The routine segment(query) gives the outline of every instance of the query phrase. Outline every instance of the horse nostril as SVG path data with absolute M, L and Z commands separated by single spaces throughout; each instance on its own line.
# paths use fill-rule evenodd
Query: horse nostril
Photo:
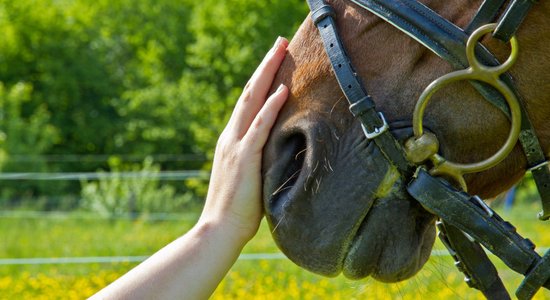
M 294 157 L 294 161 L 300 165 L 300 166 L 303 165 L 303 162 L 306 155 L 307 150 L 306 137 L 301 134 L 295 134 L 290 137 L 289 138 L 289 144 L 293 146 L 293 152 L 295 153 Z
M 278 171 L 273 174 L 276 178 L 272 178 L 276 184 L 270 198 L 270 203 L 273 205 L 290 192 L 296 183 L 301 173 L 307 153 L 306 137 L 301 133 L 295 133 L 284 139 L 279 150 L 277 160 L 280 167 Z

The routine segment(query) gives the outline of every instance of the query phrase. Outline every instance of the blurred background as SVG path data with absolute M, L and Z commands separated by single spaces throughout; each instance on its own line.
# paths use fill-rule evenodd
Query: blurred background
M 204 200 L 215 143 L 244 85 L 278 35 L 291 37 L 308 12 L 306 1 L 298 0 L 201 0 L 0 0 L 0 299 L 79 299 L 86 298 L 189 229 L 197 219 Z M 272 241 L 266 225 L 262 224 L 261 230 L 213 297 L 223 299 L 231 298 L 288 299 L 417 298 L 419 292 L 424 296 L 479 297 L 463 287 L 461 275 L 454 270 L 450 257 L 435 255 L 421 275 L 410 281 L 396 285 L 383 285 L 370 280 L 354 282 L 342 278 L 326 279 L 298 268 L 281 255 Z M 536 212 L 536 193 L 528 179 L 517 188 L 516 198 L 521 208 L 511 210 L 510 218 L 532 223 Z M 536 234 L 540 229 L 526 228 Z
M 207 176 L 209 164 L 217 138 L 223 127 L 242 88 L 259 62 L 279 34 L 290 37 L 307 13 L 305 1 L 288 1 L 92 0 L 0 0 L 0 167 L 1 173 L 0 206 L 4 209 L 27 209 L 49 211 L 71 211 L 77 209 L 117 214 L 130 210 L 134 212 L 176 212 L 203 201 Z M 150 172 L 158 181 L 140 189 L 121 179 L 116 189 L 112 181 L 115 176 L 103 172 L 117 172 L 130 178 L 137 171 Z M 151 191 L 160 192 L 158 199 L 152 199 Z M 118 198 L 118 203 L 110 203 L 109 197 Z M 100 170 L 99 184 L 95 173 Z

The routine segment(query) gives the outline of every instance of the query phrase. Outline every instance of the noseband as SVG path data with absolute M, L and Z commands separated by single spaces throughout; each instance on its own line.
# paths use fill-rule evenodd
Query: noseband
M 374 103 L 354 69 L 336 29 L 334 9 L 322 0 L 308 0 L 313 22 L 318 29 L 340 88 L 350 104 L 350 112 L 360 120 L 365 136 L 376 144 L 386 158 L 409 182 L 407 190 L 424 208 L 440 218 L 438 224 L 439 236 L 455 260 L 455 264 L 466 276 L 466 281 L 470 286 L 479 290 L 489 299 L 511 299 L 496 270 L 481 246 L 492 252 L 513 270 L 526 276 L 515 294 L 520 299 L 531 299 L 541 287 L 550 289 L 550 250 L 542 258 L 534 251 L 535 246 L 531 241 L 520 236 L 512 225 L 501 218 L 478 197 L 467 194 L 467 185 L 462 175 L 487 170 L 503 161 L 519 141 L 527 158 L 528 168 L 532 173 L 541 196 L 543 209 L 539 216 L 542 221 L 550 218 L 550 172 L 548 163 L 518 91 L 511 76 L 507 71 L 515 62 L 517 55 L 517 44 L 515 33 L 536 0 L 511 0 L 506 7 L 506 0 L 485 0 L 468 26 L 463 30 L 415 0 L 350 0 L 356 4 L 371 12 L 399 29 L 447 61 L 457 70 L 438 79 L 428 86 L 417 103 L 413 117 L 414 135 L 403 146 L 392 134 L 383 113 L 377 111 Z M 436 136 L 423 130 L 423 115 L 432 95 L 438 90 L 451 82 L 468 80 L 486 100 L 501 110 L 511 122 L 510 134 L 503 147 L 489 159 L 475 164 L 459 164 L 448 161 L 438 154 L 439 146 Z M 491 32 L 494 37 L 511 44 L 512 52 L 507 61 L 501 64 L 489 50 L 479 43 L 480 38 Z M 450 179 L 461 188 L 456 188 L 444 179 Z

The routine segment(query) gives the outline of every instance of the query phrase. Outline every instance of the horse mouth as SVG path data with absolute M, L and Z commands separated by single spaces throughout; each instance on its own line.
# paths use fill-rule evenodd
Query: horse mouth
M 275 242 L 285 255 L 298 265 L 315 273 L 332 277 L 343 273 L 347 278 L 360 279 L 369 276 L 385 282 L 399 281 L 414 275 L 424 263 L 429 255 L 435 234 L 430 233 L 429 226 L 435 232 L 432 219 L 407 195 L 400 177 L 396 170 L 392 168 L 375 145 L 351 131 L 335 141 L 328 140 L 327 128 L 323 128 L 320 122 L 298 122 L 271 140 L 264 149 L 263 192 L 265 214 Z
M 358 256 L 358 250 L 364 245 L 365 241 L 363 240 L 366 236 L 365 229 L 367 221 L 369 215 L 370 207 L 364 217 L 359 220 L 358 224 L 357 229 L 350 234 L 349 245 L 345 251 L 345 255 L 342 261 L 342 271 L 345 276 L 351 279 L 360 279 L 368 276 L 372 273 L 373 265 L 369 264 L 365 264 L 365 260 Z M 357 265 L 362 265 L 361 271 L 357 270 L 358 269 Z M 374 199 L 373 202 L 374 204 L 379 199 Z
M 310 183 L 308 179 L 313 178 L 318 166 L 311 166 L 306 137 L 300 133 L 295 133 L 283 140 L 284 147 L 280 147 L 280 154 L 276 164 L 272 166 L 271 170 L 273 174 L 282 174 L 278 176 L 269 175 L 265 179 L 272 188 L 267 189 L 274 191 L 269 195 L 268 210 L 274 215 L 279 215 L 281 218 L 272 224 L 272 233 L 277 234 L 292 206 L 299 199 L 309 199 L 313 196 L 308 194 L 308 188 L 310 189 L 310 193 L 314 194 L 315 184 Z M 371 206 L 369 204 L 357 220 L 356 224 L 352 230 L 347 235 L 347 241 L 342 244 L 339 265 L 334 272 L 328 273 L 320 271 L 316 268 L 308 268 L 317 273 L 324 273 L 323 275 L 333 276 L 343 271 L 346 276 L 353 279 L 363 278 L 371 274 L 370 269 L 366 275 L 363 270 L 359 276 L 355 266 L 357 263 L 361 264 L 362 259 L 358 257 L 356 252 L 365 242 L 363 238 L 365 235 L 364 229 Z M 378 199 L 371 199 L 370 202 L 373 203 Z M 300 260 L 294 262 L 301 264 Z M 289 257 L 293 260 L 292 253 Z
M 400 189 L 396 189 L 391 194 L 384 198 L 376 199 L 355 233 L 348 249 L 347 254 L 343 262 L 343 274 L 350 279 L 360 279 L 369 276 L 383 282 L 398 282 L 409 278 L 415 275 L 429 258 L 435 238 L 435 217 L 427 212 L 407 194 Z

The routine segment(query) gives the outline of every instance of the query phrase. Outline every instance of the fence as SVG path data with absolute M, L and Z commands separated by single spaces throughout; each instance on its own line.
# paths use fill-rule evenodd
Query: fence
M 181 171 L 169 171 L 147 172 L 140 171 L 111 173 L 85 172 L 77 172 L 65 173 L 61 172 L 43 173 L 0 173 L 0 181 L 70 181 L 123 179 L 145 178 L 151 180 L 174 181 L 193 179 L 208 179 L 211 173 L 200 170 L 183 170 Z M 89 257 L 54 257 L 32 258 L 0 258 L 0 266 L 48 265 L 93 264 L 140 263 L 149 257 L 147 256 L 93 256 Z M 134 216 L 123 216 L 107 217 L 92 213 L 67 214 L 66 212 L 20 211 L 0 211 L 0 219 L 11 219 L 15 218 L 32 219 L 65 219 L 69 218 L 94 220 L 99 219 L 134 219 Z M 40 158 L 53 162 L 70 163 L 84 160 L 97 162 L 106 160 L 111 156 L 101 155 L 79 156 L 75 155 L 54 155 Z M 165 213 L 156 213 L 147 215 L 147 219 L 153 221 L 179 221 L 184 220 L 189 221 L 197 217 L 179 214 Z M 280 260 L 286 257 L 281 253 L 246 253 L 239 256 L 239 260 L 247 261 L 254 260 Z M 165 154 L 153 156 L 155 160 L 167 162 L 171 161 L 204 160 L 204 156 L 190 155 L 176 155 Z M 23 162 L 32 162 L 35 157 L 21 155 L 9 158 Z M 143 157 L 128 155 L 120 155 L 127 161 L 142 161 Z M 448 251 L 434 250 L 431 256 L 449 256 Z M 538 248 L 539 252 L 546 252 L 548 247 Z
M 100 173 L 102 172 L 81 172 L 75 173 L 71 172 L 41 173 L 0 173 L 0 181 L 20 181 L 24 180 L 39 181 L 75 181 L 88 180 L 111 179 L 126 179 L 145 178 L 153 180 L 161 180 L 165 181 L 174 180 L 183 180 L 195 178 L 200 179 L 208 179 L 211 173 L 199 170 L 187 170 L 185 171 L 171 171 L 149 172 L 136 171 L 132 172 Z

